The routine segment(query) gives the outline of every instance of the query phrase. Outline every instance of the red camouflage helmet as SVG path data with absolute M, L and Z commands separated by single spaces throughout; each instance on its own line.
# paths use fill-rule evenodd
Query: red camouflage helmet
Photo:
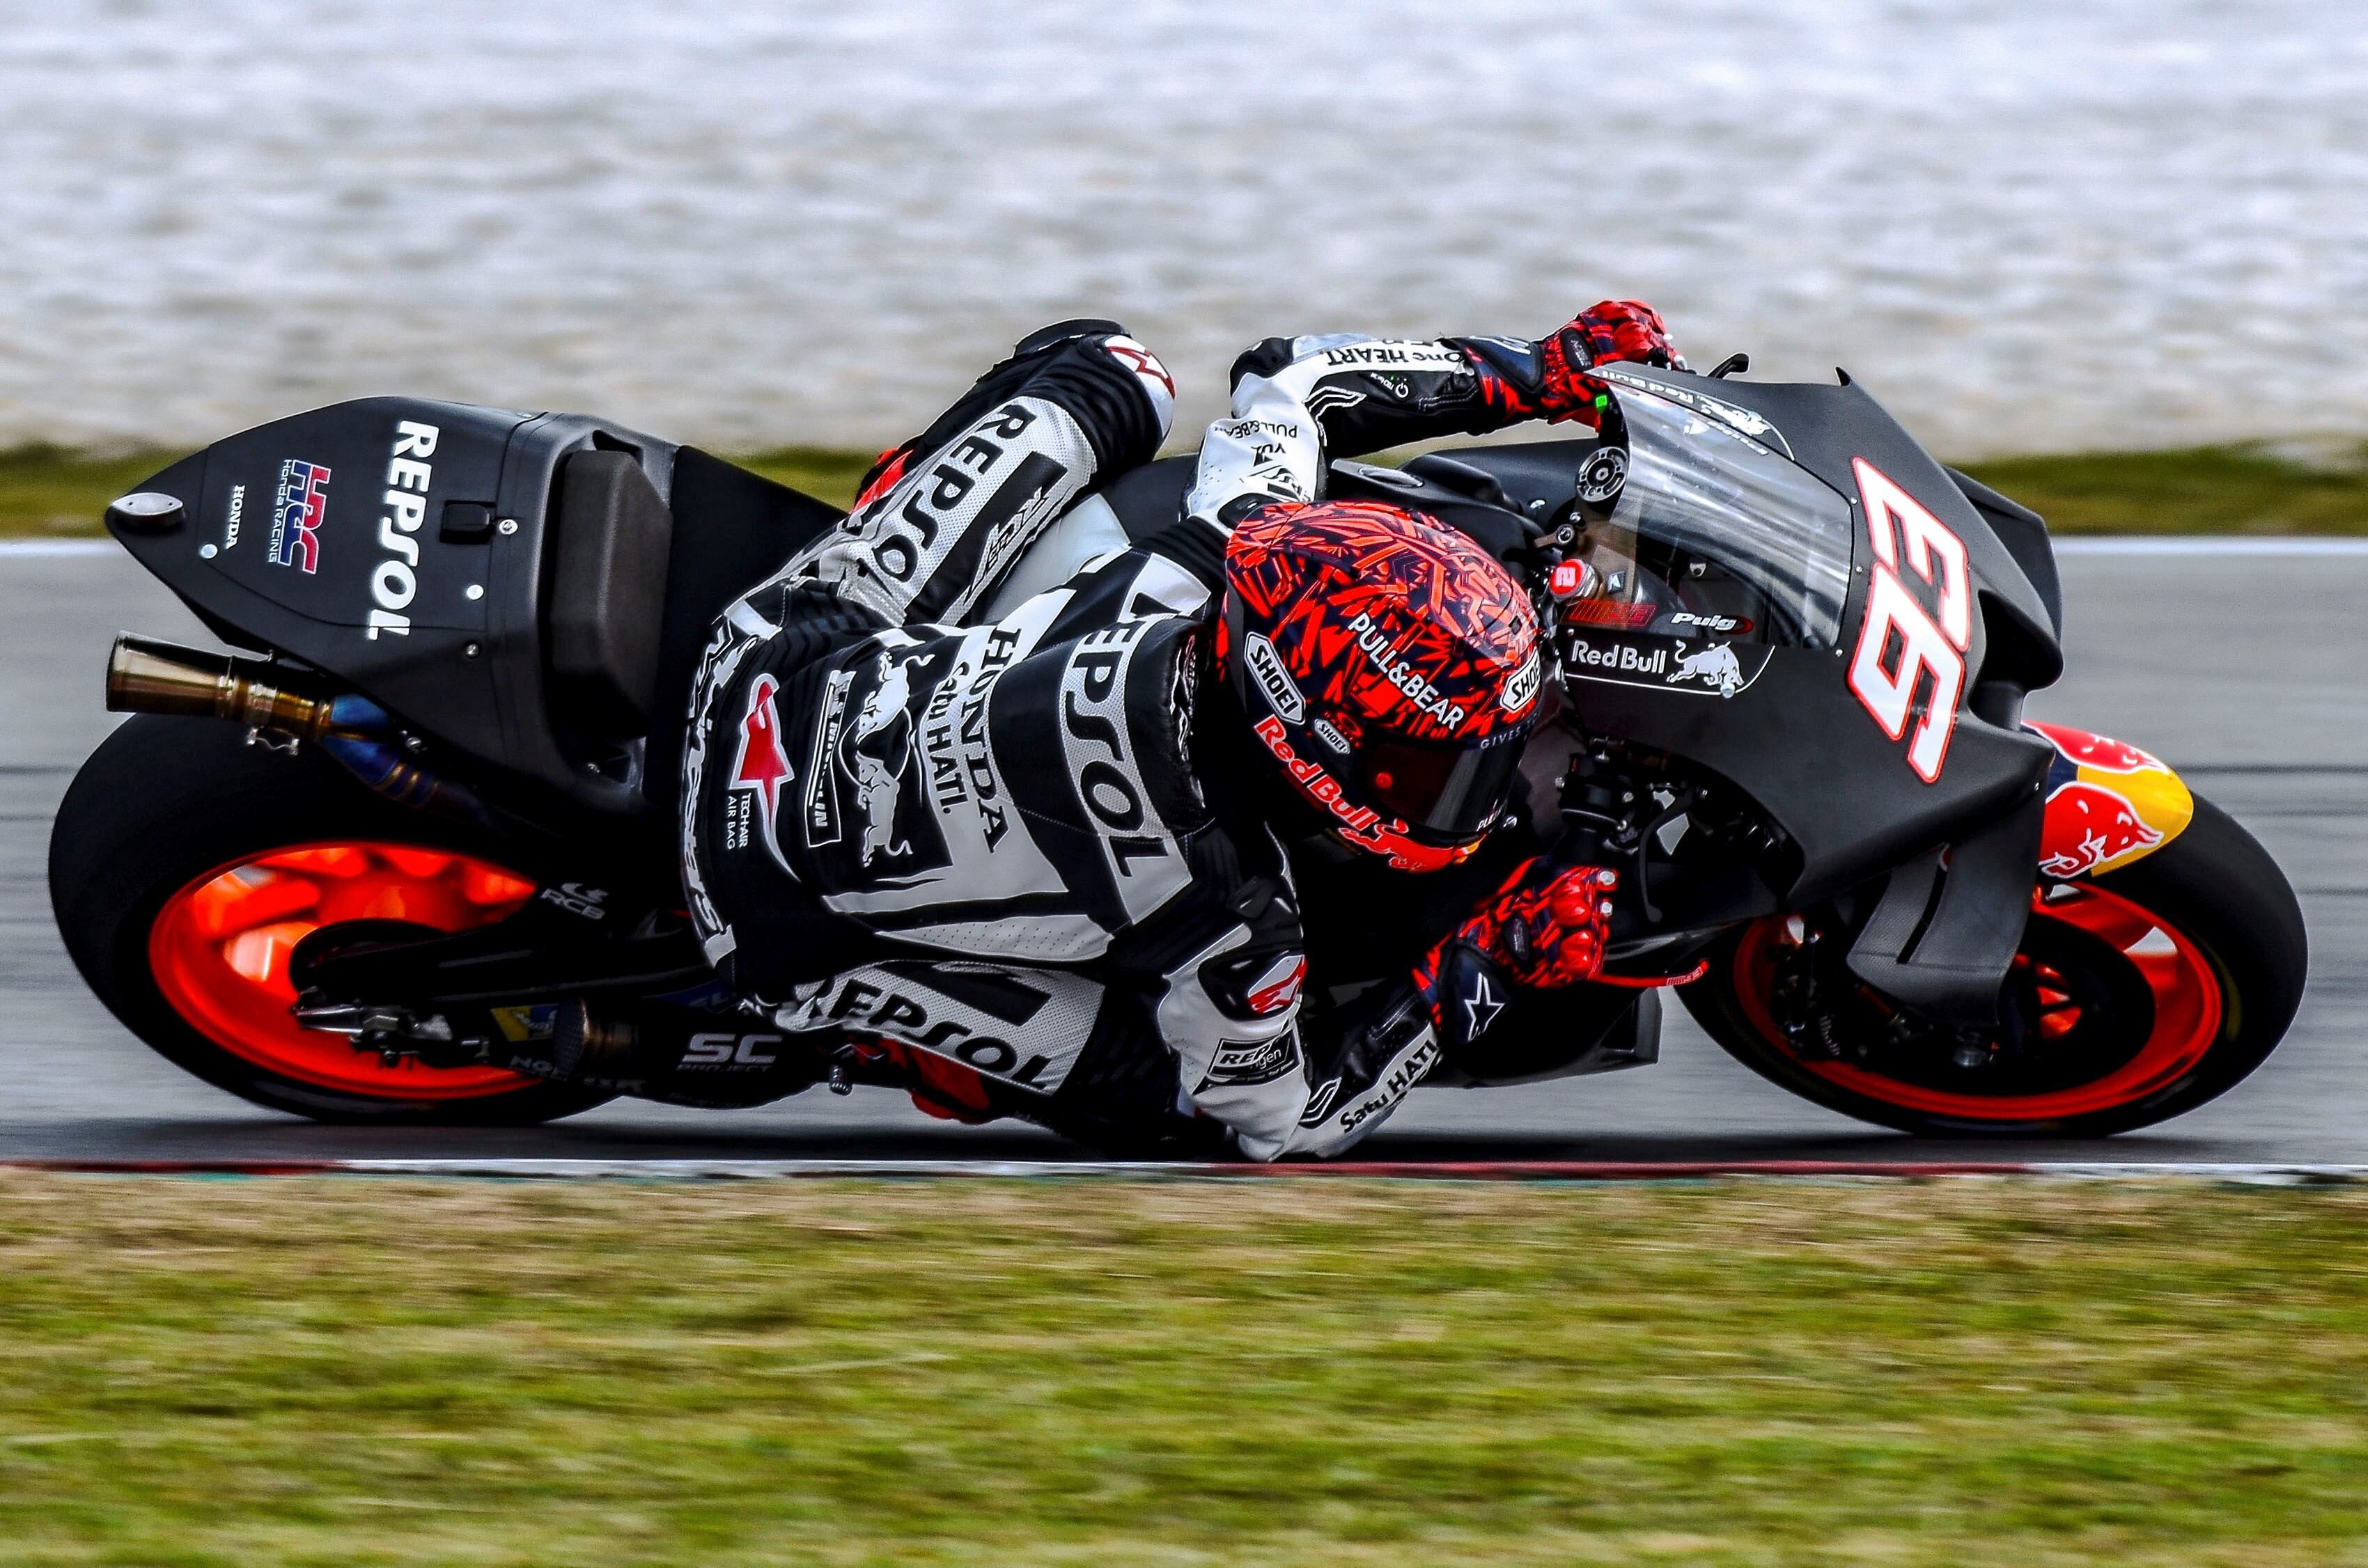
M 1267 506 L 1235 528 L 1225 556 L 1228 592 L 1219 651 L 1259 740 L 1342 839 L 1408 870 L 1436 870 L 1467 857 L 1502 814 L 1517 782 L 1519 759 L 1535 714 L 1540 675 L 1537 625 L 1530 602 L 1511 574 L 1471 540 L 1418 515 L 1372 501 Z

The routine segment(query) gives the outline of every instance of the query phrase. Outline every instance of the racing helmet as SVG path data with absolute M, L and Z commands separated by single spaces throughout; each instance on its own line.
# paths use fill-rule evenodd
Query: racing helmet
M 1225 551 L 1226 598 L 1217 653 L 1258 740 L 1338 838 L 1406 870 L 1436 870 L 1465 858 L 1504 813 L 1519 779 L 1519 759 L 1535 718 L 1541 671 L 1537 624 L 1529 599 L 1512 575 L 1473 540 L 1426 517 L 1380 502 L 1343 501 L 1264 506 L 1236 526 Z

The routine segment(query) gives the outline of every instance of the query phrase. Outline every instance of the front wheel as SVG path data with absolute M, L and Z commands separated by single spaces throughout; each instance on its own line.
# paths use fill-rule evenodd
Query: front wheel
M 2300 1001 L 2306 968 L 2306 936 L 2295 894 L 2266 851 L 2223 811 L 2198 797 L 2192 824 L 2166 846 L 2116 872 L 2040 887 L 2006 993 L 2013 1028 L 1980 1033 L 1938 1028 L 1907 1016 L 1813 949 L 1816 928 L 1796 916 L 1774 916 L 1741 929 L 1715 949 L 1706 978 L 1680 993 L 1698 1021 L 1726 1051 L 1766 1077 L 1815 1102 L 1860 1119 L 1929 1136 L 2100 1136 L 2159 1122 L 2205 1104 L 2251 1074 L 2282 1039 Z
M 61 805 L 51 835 L 50 870 L 53 908 L 68 951 L 99 999 L 142 1041 L 195 1075 L 253 1102 L 320 1120 L 354 1123 L 527 1125 L 574 1113 L 610 1097 L 485 1066 L 429 1067 L 408 1056 L 387 1062 L 336 1036 L 297 1026 L 287 955 L 312 930 L 349 921 L 396 922 L 442 933 L 488 924 L 515 911 L 535 886 L 503 864 L 501 845 L 381 801 L 317 754 L 287 758 L 245 744 L 240 730 L 212 721 L 140 715 L 121 725 L 84 766 Z

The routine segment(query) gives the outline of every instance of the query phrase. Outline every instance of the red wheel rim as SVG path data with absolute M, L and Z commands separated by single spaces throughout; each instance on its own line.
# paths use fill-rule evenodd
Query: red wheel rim
M 1954 1093 L 1901 1081 L 1850 1063 L 1793 1057 L 1800 1066 L 1827 1081 L 1872 1099 L 1926 1114 L 1975 1121 L 2045 1121 L 2097 1113 L 2137 1102 L 2182 1078 L 2206 1056 L 2222 1028 L 2223 997 L 2219 977 L 2202 950 L 2180 930 L 2125 898 L 2088 885 L 2063 884 L 2034 897 L 2032 918 L 2061 920 L 2103 940 L 2135 968 L 2154 997 L 2154 1025 L 2133 1058 L 2091 1082 L 2047 1093 L 2019 1096 L 1987 1096 Z M 1777 944 L 1785 938 L 1785 916 L 1760 921 L 1747 933 L 1736 954 L 1736 992 L 1748 1019 L 1768 1041 L 1791 1055 L 1784 1032 L 1767 1004 L 1773 988 Z M 2043 1011 L 2036 1028 L 2043 1039 L 2069 1026 Z
M 534 884 L 491 864 L 450 852 L 392 842 L 311 843 L 277 849 L 218 868 L 192 881 L 165 902 L 149 933 L 149 960 L 159 991 L 180 1016 L 211 1040 L 257 1066 L 319 1087 L 391 1099 L 460 1099 L 503 1093 L 535 1080 L 489 1066 L 430 1067 L 405 1057 L 390 1067 L 340 1036 L 302 1028 L 290 1014 L 296 994 L 286 972 L 288 952 L 307 934 L 324 926 L 352 920 L 400 920 L 450 933 L 488 924 L 508 915 L 534 893 Z

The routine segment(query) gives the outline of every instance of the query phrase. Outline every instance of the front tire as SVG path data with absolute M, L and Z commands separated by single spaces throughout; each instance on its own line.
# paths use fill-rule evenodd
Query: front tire
M 1832 1055 L 1796 1043 L 1804 1018 L 1778 974 L 1794 940 L 1782 915 L 1758 922 L 1725 939 L 1712 954 L 1710 973 L 1680 994 L 1700 1024 L 1731 1054 L 1781 1086 L 1849 1116 L 1926 1136 L 2102 1137 L 2166 1120 L 2209 1102 L 2250 1074 L 2280 1042 L 2299 1004 L 2307 968 L 2307 937 L 2294 892 L 2269 854 L 2226 813 L 2199 796 L 2191 824 L 2169 845 L 2115 872 L 2042 886 L 2015 969 L 2028 1027 L 2019 1048 L 1961 1066 L 1952 1052 L 1982 1044 L 1932 1032 L 1930 1044 L 1887 1026 L 1883 1004 L 1867 992 L 1832 1009 Z
M 300 1028 L 288 1015 L 287 951 L 311 929 L 348 919 L 398 919 L 429 929 L 456 930 L 502 918 L 533 892 L 533 883 L 508 871 L 500 841 L 383 801 L 317 752 L 289 758 L 247 744 L 236 727 L 208 720 L 137 715 L 117 729 L 80 770 L 58 811 L 49 853 L 52 905 L 67 950 L 100 1001 L 143 1042 L 198 1077 L 256 1104 L 331 1123 L 526 1126 L 579 1111 L 610 1097 L 488 1067 L 433 1068 L 405 1058 L 389 1066 L 336 1036 Z

